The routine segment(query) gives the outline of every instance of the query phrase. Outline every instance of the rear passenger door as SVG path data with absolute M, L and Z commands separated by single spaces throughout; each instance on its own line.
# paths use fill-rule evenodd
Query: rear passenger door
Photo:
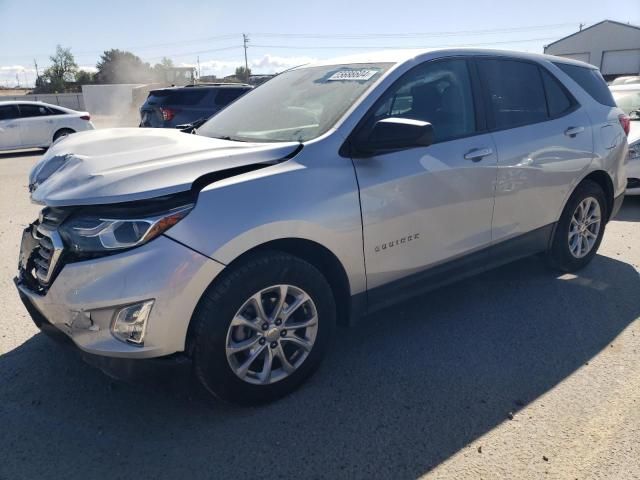
M 29 104 L 19 104 L 20 118 L 18 122 L 23 146 L 28 147 L 42 147 L 47 146 L 51 143 L 53 134 L 54 122 L 47 107 L 41 105 Z
M 476 63 L 482 81 L 489 125 L 498 153 L 495 201 L 492 228 L 493 243 L 499 242 L 537 230 L 542 241 L 558 219 L 574 179 L 591 162 L 593 149 L 592 130 L 588 115 L 564 86 L 544 67 L 533 62 L 504 58 L 478 58 Z

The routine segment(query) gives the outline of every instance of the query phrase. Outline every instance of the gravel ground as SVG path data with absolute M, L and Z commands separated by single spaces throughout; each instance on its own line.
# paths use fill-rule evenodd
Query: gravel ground
M 640 198 L 628 198 L 616 220 L 609 224 L 601 250 L 590 266 L 577 275 L 558 276 L 546 270 L 538 258 L 527 259 L 415 299 L 366 320 L 356 329 L 340 330 L 333 352 L 310 382 L 296 394 L 263 408 L 240 409 L 206 402 L 197 392 L 115 383 L 37 331 L 20 302 L 13 285 L 21 229 L 36 217 L 38 208 L 27 201 L 26 174 L 38 156 L 0 153 L 0 326 L 0 479 L 89 478 L 360 478 L 533 479 L 640 478 Z

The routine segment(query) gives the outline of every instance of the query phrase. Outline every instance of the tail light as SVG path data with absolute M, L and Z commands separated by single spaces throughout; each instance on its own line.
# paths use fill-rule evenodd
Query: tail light
M 82 120 L 89 121 L 90 119 L 90 115 L 84 115 L 80 117 Z
M 175 116 L 177 112 L 176 110 L 169 108 L 164 107 L 160 107 L 160 111 L 162 115 L 162 117 L 164 121 L 168 121 L 172 120 Z
M 618 117 L 620 124 L 622 127 L 626 135 L 628 136 L 630 129 L 630 118 L 628 115 L 624 114 L 620 114 Z

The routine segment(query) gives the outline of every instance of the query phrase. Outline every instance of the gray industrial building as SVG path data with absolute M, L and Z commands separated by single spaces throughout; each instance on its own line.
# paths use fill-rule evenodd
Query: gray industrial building
M 640 27 L 611 20 L 604 20 L 545 46 L 544 51 L 545 53 L 574 59 L 590 63 L 598 67 L 607 81 L 622 75 L 640 75 Z

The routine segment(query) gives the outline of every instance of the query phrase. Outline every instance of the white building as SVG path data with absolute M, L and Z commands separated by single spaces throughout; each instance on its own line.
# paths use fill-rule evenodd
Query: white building
M 545 53 L 574 59 L 590 63 L 598 67 L 607 81 L 622 75 L 640 75 L 640 27 L 611 20 L 605 20 L 556 41 L 546 46 L 544 50 Z

